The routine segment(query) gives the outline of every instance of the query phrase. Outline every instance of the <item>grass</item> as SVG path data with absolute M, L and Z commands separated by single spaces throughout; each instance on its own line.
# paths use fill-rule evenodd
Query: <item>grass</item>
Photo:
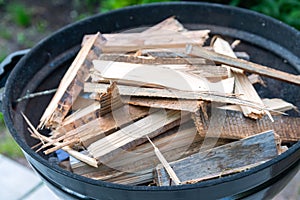
M 0 154 L 6 155 L 7 156 L 11 158 L 17 158 L 24 157 L 24 156 L 20 148 L 9 133 L 5 126 L 2 113 L 0 115 L 0 132 L 1 130 L 0 137 Z
M 24 157 L 24 156 L 20 148 L 9 133 L 5 130 L 1 130 L 5 132 L 0 138 L 1 138 L 0 145 L 0 154 L 2 154 L 11 158 L 17 158 Z
M 28 27 L 31 23 L 31 14 L 30 9 L 29 9 L 24 5 L 21 3 L 9 3 L 6 8 L 7 10 L 7 12 L 14 23 L 20 26 L 24 27 Z

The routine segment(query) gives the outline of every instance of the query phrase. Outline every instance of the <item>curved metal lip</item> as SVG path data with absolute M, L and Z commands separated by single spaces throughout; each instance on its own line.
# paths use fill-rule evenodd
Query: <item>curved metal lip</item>
M 33 51 L 43 44 L 45 42 L 61 32 L 62 32 L 72 27 L 85 23 L 90 19 L 99 17 L 103 17 L 117 13 L 145 7 L 166 6 L 179 5 L 202 6 L 207 6 L 211 8 L 216 8 L 221 7 L 224 9 L 231 10 L 235 12 L 243 12 L 243 14 L 254 15 L 252 14 L 258 15 L 262 18 L 267 20 L 295 34 L 300 34 L 297 30 L 277 20 L 259 13 L 245 9 L 229 6 L 211 3 L 195 2 L 169 2 L 165 3 L 156 3 L 132 6 L 108 12 L 109 13 L 98 14 L 74 23 L 68 25 L 60 29 L 49 36 L 42 40 L 23 57 L 12 72 L 6 84 L 3 102 L 3 110 L 5 122 L 11 134 L 22 149 L 31 157 L 46 167 L 68 177 L 90 184 L 120 190 L 141 191 L 145 191 L 149 192 L 153 191 L 174 191 L 189 190 L 217 185 L 222 183 L 229 182 L 246 177 L 268 168 L 278 163 L 300 150 L 300 141 L 295 144 L 287 151 L 273 159 L 265 163 L 250 169 L 246 171 L 223 177 L 216 179 L 203 181 L 198 183 L 188 185 L 168 186 L 153 187 L 143 186 L 132 186 L 107 182 L 99 180 L 96 180 L 81 176 L 62 169 L 57 166 L 52 166 L 44 159 L 32 150 L 21 138 L 14 127 L 10 110 L 12 109 L 12 104 L 8 97 L 8 94 L 13 92 L 11 85 L 13 84 L 13 77 L 17 75 L 19 69 L 21 69 L 25 63 L 26 59 L 30 57 Z

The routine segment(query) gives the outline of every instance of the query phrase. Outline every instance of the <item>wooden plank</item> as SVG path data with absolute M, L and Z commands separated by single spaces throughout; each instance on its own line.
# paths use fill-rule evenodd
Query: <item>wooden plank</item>
M 214 108 L 214 113 L 211 115 L 209 110 L 207 115 L 201 111 L 194 115 L 193 119 L 195 119 L 195 124 L 200 135 L 204 137 L 206 136 L 211 137 L 217 137 L 231 139 L 240 139 L 245 138 L 251 136 L 255 133 L 261 132 L 269 130 L 274 130 L 280 137 L 283 142 L 294 142 L 300 140 L 300 131 L 298 127 L 300 126 L 300 118 L 295 117 L 281 116 L 273 116 L 274 122 L 271 122 L 265 115 L 263 118 L 255 120 L 244 117 L 242 113 L 237 111 L 221 110 Z
M 183 113 L 176 111 L 165 111 L 161 110 L 156 112 L 155 112 L 140 120 L 115 132 L 108 136 L 93 143 L 87 147 L 88 152 L 95 158 L 98 158 L 100 162 L 104 163 L 108 160 L 115 156 L 119 152 L 134 147 L 148 140 L 145 137 L 146 135 L 152 138 L 174 127 L 179 125 L 187 120 L 189 116 L 187 113 Z
M 189 91 L 210 91 L 230 94 L 233 90 L 233 80 L 229 79 L 223 80 L 217 83 L 211 83 L 202 77 L 187 72 L 174 69 L 174 67 L 181 68 L 187 67 L 184 65 L 156 65 L 134 64 L 118 62 L 103 61 L 99 60 L 93 60 L 94 68 L 100 72 L 102 77 L 106 79 L 113 80 L 122 80 L 122 82 L 128 81 L 128 83 L 137 84 L 147 86 L 159 87 L 163 87 L 180 90 Z
M 271 159 L 277 156 L 278 152 L 277 148 L 278 142 L 273 131 L 268 131 L 263 133 L 255 135 L 251 137 L 225 145 L 192 155 L 186 158 L 170 163 L 171 166 L 179 178 L 182 182 L 186 182 L 196 180 L 200 180 L 204 177 L 210 176 L 212 178 L 220 176 L 220 174 L 224 174 L 226 170 L 230 170 L 243 167 Z M 168 186 L 170 183 L 169 177 L 166 173 L 164 168 L 159 164 L 156 169 L 156 178 L 158 186 Z
M 259 106 L 254 103 L 247 100 L 243 100 L 236 96 L 232 96 L 221 93 L 207 92 L 197 92 L 183 91 L 177 90 L 152 88 L 140 87 L 122 85 L 118 85 L 119 91 L 121 96 L 140 97 L 152 97 L 176 99 L 202 100 L 214 102 L 225 103 L 240 105 L 244 105 L 259 109 L 268 109 Z M 100 93 L 103 91 L 105 91 L 109 84 L 95 83 L 84 83 L 84 92 L 93 92 Z M 93 98 L 97 98 L 97 96 Z
M 300 76 L 298 75 L 291 74 L 271 68 L 261 65 L 240 59 L 232 58 L 231 57 L 216 53 L 197 46 L 195 45 L 187 45 L 186 52 L 189 55 L 203 58 L 208 59 L 228 65 L 241 69 L 245 70 L 245 71 L 258 74 L 279 80 L 284 81 L 295 84 L 300 85 Z
M 99 60 L 108 61 L 121 62 L 137 64 L 160 64 L 164 65 L 179 64 L 184 64 L 203 65 L 208 64 L 205 59 L 199 58 L 182 58 L 177 56 L 175 57 L 165 57 L 159 56 L 161 57 L 147 56 L 138 56 L 130 54 L 116 54 L 110 53 L 112 54 L 101 54 L 99 58 Z
M 197 45 L 202 46 L 208 37 L 209 30 L 198 30 L 196 31 L 179 32 L 169 31 L 163 31 L 160 33 L 154 32 L 156 33 L 126 33 L 108 34 L 104 34 L 104 36 L 107 40 L 105 44 L 101 46 L 101 50 L 105 53 L 117 52 L 124 53 L 129 52 L 136 51 L 140 49 L 163 48 L 184 48 L 186 44 L 193 44 Z
M 71 65 L 61 81 L 57 91 L 46 109 L 40 120 L 39 128 L 42 128 L 44 126 L 51 127 L 60 124 L 69 111 L 73 103 L 81 91 L 83 87 L 83 82 L 88 75 L 89 74 L 89 70 L 92 66 L 92 60 L 96 58 L 100 55 L 99 45 L 103 40 L 99 32 L 87 42 L 82 48 Z
M 153 108 L 160 108 L 185 111 L 191 112 L 195 112 L 198 110 L 199 106 L 200 103 L 201 105 L 201 101 L 195 100 L 169 99 L 161 98 L 141 97 L 132 97 L 128 98 L 123 98 L 123 101 L 131 105 L 143 106 Z
M 230 68 L 231 74 L 231 76 L 235 78 L 235 93 L 240 95 L 240 99 L 250 100 L 257 103 L 257 104 L 262 106 L 264 105 L 261 99 L 253 86 L 246 75 L 239 69 L 234 68 Z M 237 58 L 228 42 L 219 37 L 215 39 L 213 44 L 213 48 L 216 53 L 222 54 L 233 58 Z M 261 118 L 265 113 L 266 112 L 262 110 L 258 110 L 250 107 L 245 106 L 241 106 L 241 109 L 243 113 L 246 117 L 249 117 L 255 119 Z

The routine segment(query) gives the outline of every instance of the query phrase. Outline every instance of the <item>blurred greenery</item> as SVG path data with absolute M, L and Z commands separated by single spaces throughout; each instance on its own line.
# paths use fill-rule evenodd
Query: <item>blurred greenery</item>
M 7 4 L 7 5 L 6 9 L 14 23 L 24 27 L 28 27 L 31 23 L 31 16 L 30 9 L 29 9 L 23 4 L 19 2 L 18 3 L 14 2 Z
M 120 8 L 127 6 L 150 3 L 158 2 L 177 1 L 175 0 L 125 0 L 121 1 L 117 0 L 102 0 L 101 2 L 101 6 L 100 11 L 103 12 Z
M 300 0 L 261 0 L 247 1 L 247 5 L 244 1 L 238 0 L 231 0 L 230 5 L 243 7 L 246 8 L 256 11 L 280 20 L 300 30 Z
M 8 156 L 12 158 L 16 158 L 23 157 L 23 154 L 21 150 L 15 141 L 12 137 L 8 132 L 5 127 L 3 116 L 2 112 L 1 114 L 0 112 L 0 131 L 5 134 L 1 134 L 0 137 L 0 154 L 2 154 Z

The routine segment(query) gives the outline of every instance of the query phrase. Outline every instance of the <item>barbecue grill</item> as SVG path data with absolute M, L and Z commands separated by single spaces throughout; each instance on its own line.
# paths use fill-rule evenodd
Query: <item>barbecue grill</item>
M 2 83 L 4 83 L 8 73 L 13 68 L 6 82 L 2 103 L 2 107 L 6 124 L 11 134 L 22 149 L 28 161 L 37 173 L 57 195 L 64 199 L 126 199 L 130 200 L 141 199 L 148 200 L 171 199 L 175 200 L 184 199 L 269 199 L 273 197 L 284 187 L 300 168 L 300 141 L 292 145 L 289 150 L 272 160 L 244 172 L 188 185 L 155 187 L 122 185 L 91 179 L 74 174 L 61 168 L 54 162 L 49 162 L 49 157 L 35 151 L 30 148 L 36 144 L 36 140 L 32 139 L 27 131 L 27 126 L 19 113 L 24 112 L 36 126 L 42 114 L 52 97 L 51 95 L 47 95 L 25 100 L 17 103 L 16 99 L 25 95 L 29 91 L 41 91 L 57 87 L 60 80 L 80 49 L 81 40 L 85 34 L 92 34 L 98 31 L 105 33 L 120 32 L 135 28 L 148 27 L 157 23 L 170 16 L 175 16 L 188 29 L 210 29 L 213 35 L 217 34 L 230 39 L 239 39 L 243 42 L 237 47 L 237 51 L 246 51 L 250 56 L 251 61 L 291 73 L 300 74 L 300 32 L 276 20 L 249 10 L 216 4 L 183 2 L 176 3 L 160 3 L 129 7 L 103 14 L 96 15 L 65 27 L 59 30 L 40 42 L 34 47 L 14 66 L 16 62 L 23 54 L 17 55 L 1 64 L 4 69 L 2 76 Z M 275 96 L 291 102 L 299 108 L 300 104 L 300 98 L 299 87 L 265 77 L 268 89 L 258 86 L 256 88 L 262 97 L 271 97 Z

